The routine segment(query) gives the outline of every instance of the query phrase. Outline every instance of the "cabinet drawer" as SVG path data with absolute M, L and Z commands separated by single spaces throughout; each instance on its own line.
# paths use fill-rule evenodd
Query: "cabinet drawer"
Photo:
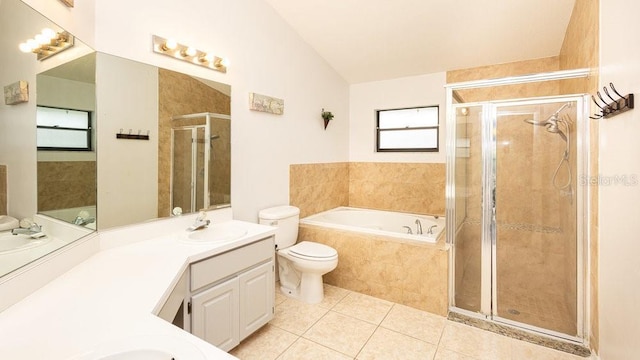
M 191 291 L 194 292 L 219 280 L 223 279 L 266 260 L 273 258 L 274 252 L 274 243 L 273 236 L 259 241 L 204 260 L 202 260 L 191 265 Z

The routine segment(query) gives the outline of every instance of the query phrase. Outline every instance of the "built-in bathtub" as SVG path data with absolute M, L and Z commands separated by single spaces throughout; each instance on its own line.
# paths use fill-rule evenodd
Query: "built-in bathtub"
M 437 217 L 357 208 L 339 207 L 334 209 L 306 217 L 300 220 L 298 241 L 308 240 L 334 247 L 338 253 L 338 267 L 322 277 L 325 283 L 409 306 L 441 315 L 446 315 L 448 308 L 448 279 L 449 247 L 445 241 L 444 231 L 445 217 Z M 417 235 L 415 220 L 420 220 L 423 234 Z M 433 229 L 433 234 L 426 234 L 431 225 L 437 225 Z M 405 226 L 411 227 L 413 234 L 408 234 Z
M 71 208 L 41 211 L 40 214 L 45 215 L 73 224 L 79 216 L 86 222 L 83 226 L 89 229 L 96 229 L 96 205 L 91 205 L 89 206 L 77 207 Z
M 315 225 L 344 230 L 394 237 L 401 239 L 430 243 L 436 243 L 442 234 L 445 227 L 445 217 L 421 215 L 405 213 L 348 207 L 339 207 L 330 210 L 306 217 L 300 220 L 301 224 Z

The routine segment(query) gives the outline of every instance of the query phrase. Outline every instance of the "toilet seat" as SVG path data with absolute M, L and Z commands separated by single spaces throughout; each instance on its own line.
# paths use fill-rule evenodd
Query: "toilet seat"
M 337 251 L 331 247 L 323 244 L 312 242 L 307 241 L 303 241 L 287 249 L 289 254 L 294 257 L 307 260 L 318 261 L 325 261 L 332 260 L 337 258 Z

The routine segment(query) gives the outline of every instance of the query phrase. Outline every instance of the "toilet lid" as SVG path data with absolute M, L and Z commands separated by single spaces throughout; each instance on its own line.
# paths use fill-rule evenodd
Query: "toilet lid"
M 289 253 L 293 255 L 298 255 L 306 257 L 319 258 L 328 258 L 337 256 L 337 251 L 331 247 L 323 244 L 305 241 L 303 241 L 289 248 Z

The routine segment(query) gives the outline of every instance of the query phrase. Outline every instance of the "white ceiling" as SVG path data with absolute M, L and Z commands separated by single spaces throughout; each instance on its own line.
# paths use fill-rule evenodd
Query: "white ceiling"
M 349 83 L 355 83 L 387 79 L 552 56 L 559 54 L 575 0 L 266 0 L 293 28 L 308 43 Z

